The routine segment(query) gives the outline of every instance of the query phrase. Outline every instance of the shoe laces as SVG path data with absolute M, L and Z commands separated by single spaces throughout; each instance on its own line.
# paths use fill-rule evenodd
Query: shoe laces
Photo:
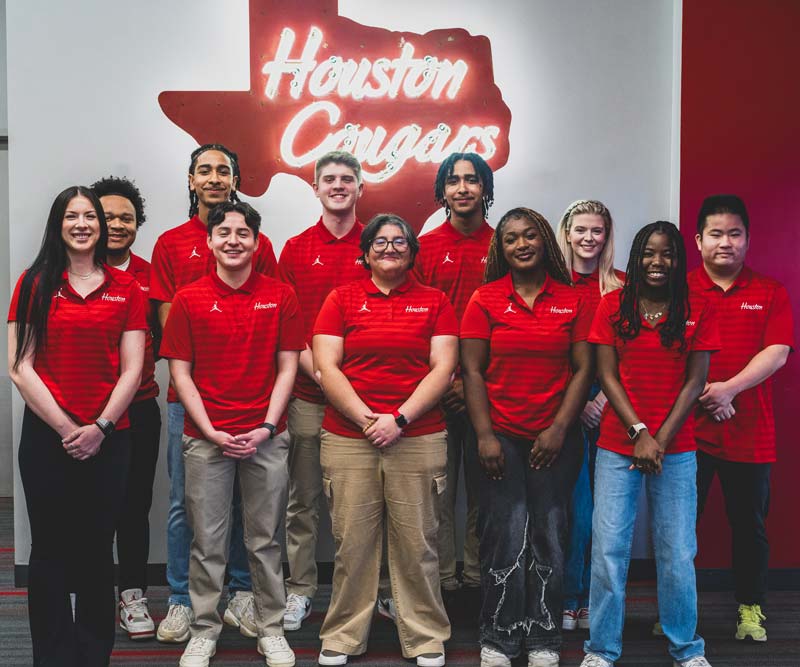
M 173 626 L 181 623 L 190 621 L 189 607 L 179 604 L 174 604 L 169 606 L 165 620 L 168 626 Z
M 288 651 L 289 647 L 284 636 L 276 635 L 266 636 L 263 639 L 266 645 L 267 651 Z
M 600 656 L 595 654 L 587 654 L 582 662 L 581 667 L 609 667 L 610 663 Z
M 184 653 L 191 656 L 205 656 L 209 652 L 211 647 L 208 645 L 213 642 L 209 638 L 203 637 L 193 637 L 187 646 Z
M 149 617 L 146 597 L 132 599 L 125 603 L 123 603 L 126 613 L 135 618 L 145 618 Z
M 529 654 L 537 657 L 548 658 L 559 658 L 560 654 L 552 650 L 548 649 L 534 649 L 529 652 Z
M 254 598 L 252 594 L 237 593 L 231 601 L 230 605 L 233 609 L 234 613 L 239 617 L 246 616 L 253 616 L 253 606 Z
M 697 656 L 692 658 L 685 662 L 679 663 L 684 667 L 710 667 L 710 665 L 704 656 Z
M 760 605 L 740 605 L 739 612 L 742 622 L 750 623 L 760 625 L 766 618 L 761 610 Z
M 286 610 L 289 613 L 301 612 L 305 612 L 306 606 L 305 597 L 297 594 L 292 593 L 288 595 L 287 599 Z

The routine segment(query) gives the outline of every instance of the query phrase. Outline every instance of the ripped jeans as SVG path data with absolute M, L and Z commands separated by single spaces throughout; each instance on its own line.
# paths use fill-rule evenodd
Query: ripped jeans
M 579 426 L 573 425 L 567 433 L 560 455 L 549 469 L 535 470 L 528 465 L 531 442 L 496 434 L 501 444 L 505 461 L 503 480 L 492 481 L 482 472 L 480 476 L 478 530 L 480 545 L 482 600 L 480 616 L 480 643 L 500 651 L 510 658 L 535 649 L 547 649 L 559 652 L 562 644 L 561 630 L 564 560 L 569 531 L 569 503 L 582 461 L 582 441 Z

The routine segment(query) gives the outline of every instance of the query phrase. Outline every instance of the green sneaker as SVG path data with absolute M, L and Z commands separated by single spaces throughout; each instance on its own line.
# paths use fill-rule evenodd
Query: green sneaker
M 749 638 L 754 641 L 761 642 L 767 642 L 767 636 L 766 631 L 762 624 L 767 619 L 761 610 L 760 605 L 745 605 L 741 604 L 738 609 L 738 620 L 737 631 L 735 637 L 738 640 L 744 640 Z

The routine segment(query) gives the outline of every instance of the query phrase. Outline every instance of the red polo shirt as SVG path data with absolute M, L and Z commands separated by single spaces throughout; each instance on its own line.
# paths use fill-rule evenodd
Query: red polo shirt
M 786 289 L 778 282 L 744 267 L 734 283 L 726 292 L 716 285 L 702 266 L 688 274 L 689 287 L 714 302 L 718 318 L 725 328 L 724 344 L 720 353 L 713 355 L 708 378 L 709 382 L 724 381 L 740 372 L 758 352 L 773 344 L 794 346 L 794 337 L 791 304 Z M 736 413 L 731 419 L 718 423 L 700 406 L 696 413 L 695 437 L 701 450 L 718 458 L 732 461 L 754 463 L 767 463 L 776 461 L 775 430 L 772 397 L 772 377 L 760 384 L 737 395 L 733 402 Z
M 150 288 L 150 299 L 167 303 L 172 302 L 177 290 L 216 270 L 216 264 L 213 254 L 207 246 L 208 231 L 206 225 L 196 215 L 187 222 L 163 233 L 158 239 L 153 249 L 152 258 Z M 253 267 L 259 272 L 269 276 L 275 276 L 277 272 L 277 265 L 271 241 L 260 232 L 258 246 L 253 259 Z M 174 402 L 178 400 L 174 389 L 171 385 L 168 390 L 167 402 Z
M 591 317 L 578 291 L 547 276 L 539 294 L 530 309 L 515 290 L 510 272 L 501 278 L 478 288 L 469 301 L 461 325 L 460 339 L 483 339 L 489 341 L 489 362 L 485 377 L 493 429 L 510 437 L 534 440 L 542 430 L 551 426 L 571 377 L 570 348 L 572 343 L 587 340 Z
M 410 277 L 387 295 L 382 293 L 369 278 L 343 285 L 330 292 L 321 309 L 314 327 L 314 333 L 342 337 L 344 342 L 343 372 L 356 392 L 371 410 L 377 413 L 391 413 L 406 401 L 430 370 L 430 341 L 433 336 L 458 334 L 458 325 L 450 302 L 440 290 L 422 285 Z M 418 436 L 437 432 L 445 429 L 441 409 L 437 406 L 403 429 L 406 436 Z M 328 404 L 322 427 L 338 435 L 360 439 L 364 436 L 358 427 Z
M 159 393 L 159 389 L 155 379 L 155 362 L 153 344 L 153 331 L 156 331 L 158 326 L 157 317 L 153 310 L 148 308 L 147 312 L 149 329 L 146 333 L 146 340 L 144 362 L 141 385 L 132 402 L 134 403 L 157 397 Z M 136 279 L 146 300 L 149 296 L 150 263 L 131 252 L 128 266 L 126 271 Z
M 586 275 L 578 273 L 572 269 L 572 278 L 574 286 L 579 292 L 583 298 L 589 313 L 593 315 L 596 311 L 602 296 L 600 291 L 599 272 L 597 268 L 592 274 Z M 624 272 L 615 269 L 614 272 L 623 284 L 626 276 Z
M 687 357 L 690 351 L 715 351 L 721 349 L 716 319 L 711 302 L 697 294 L 689 294 L 690 315 L 686 325 L 686 348 L 682 353 L 677 342 L 669 349 L 662 347 L 659 333 L 661 322 L 654 327 L 643 318 L 639 335 L 635 339 L 625 341 L 619 337 L 613 325 L 617 318 L 621 289 L 603 296 L 592 323 L 589 342 L 614 346 L 618 355 L 620 381 L 639 419 L 648 426 L 649 433 L 654 436 L 669 413 L 685 381 Z M 600 427 L 599 447 L 627 456 L 633 456 L 634 444 L 628 437 L 627 429 L 631 424 L 623 424 L 608 402 L 603 412 Z M 696 450 L 693 434 L 694 420 L 691 413 L 666 450 L 669 455 Z
M 289 286 L 255 271 L 241 287 L 234 289 L 222 281 L 215 271 L 178 291 L 173 301 L 165 328 L 161 348 L 162 357 L 191 361 L 193 380 L 201 397 L 208 416 L 215 429 L 235 435 L 250 431 L 264 422 L 277 371 L 277 355 L 279 351 L 300 350 L 304 348 L 302 321 L 294 292 Z M 184 432 L 195 439 L 204 437 L 186 412 Z M 285 427 L 286 418 L 283 414 L 277 426 L 280 433 Z
M 349 233 L 340 239 L 332 235 L 320 219 L 317 224 L 287 241 L 281 254 L 278 266 L 279 278 L 294 288 L 299 302 L 305 328 L 306 342 L 311 345 L 315 320 L 328 293 L 335 287 L 363 278 L 366 274 L 359 245 L 363 225 L 357 221 Z M 302 371 L 298 371 L 293 395 L 303 400 L 321 404 L 326 401 L 319 386 Z
M 57 404 L 80 425 L 91 424 L 99 417 L 107 403 L 120 375 L 120 340 L 123 332 L 131 330 L 147 330 L 145 315 L 146 302 L 134 277 L 127 273 L 104 265 L 105 280 L 96 290 L 84 298 L 75 292 L 69 284 L 68 273 L 64 272 L 60 287 L 52 297 L 44 344 L 37 342 L 34 369 L 53 396 Z M 9 309 L 8 322 L 15 321 L 21 277 L 17 283 Z M 127 409 L 117 421 L 117 429 L 129 427 Z
M 413 269 L 415 277 L 422 283 L 440 289 L 447 295 L 454 307 L 457 318 L 462 319 L 467 304 L 474 291 L 482 284 L 489 245 L 494 231 L 485 220 L 476 231 L 469 235 L 462 234 L 447 220 L 440 226 L 419 237 L 420 249 Z

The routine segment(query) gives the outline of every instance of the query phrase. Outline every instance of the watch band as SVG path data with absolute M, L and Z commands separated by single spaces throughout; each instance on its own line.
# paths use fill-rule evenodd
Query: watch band
M 106 437 L 113 433 L 115 429 L 115 423 L 109 420 L 103 418 L 99 418 L 95 420 L 95 424 L 101 431 Z
M 260 428 L 264 428 L 270 431 L 270 438 L 273 438 L 275 434 L 276 430 L 277 427 L 273 424 L 268 422 L 265 422 L 261 424 Z
M 630 440 L 634 441 L 638 438 L 640 433 L 644 430 L 648 430 L 646 424 L 640 422 L 630 426 L 627 430 L 627 434 Z
M 405 416 L 401 414 L 398 410 L 392 411 L 392 415 L 398 427 L 403 428 L 409 423 Z

